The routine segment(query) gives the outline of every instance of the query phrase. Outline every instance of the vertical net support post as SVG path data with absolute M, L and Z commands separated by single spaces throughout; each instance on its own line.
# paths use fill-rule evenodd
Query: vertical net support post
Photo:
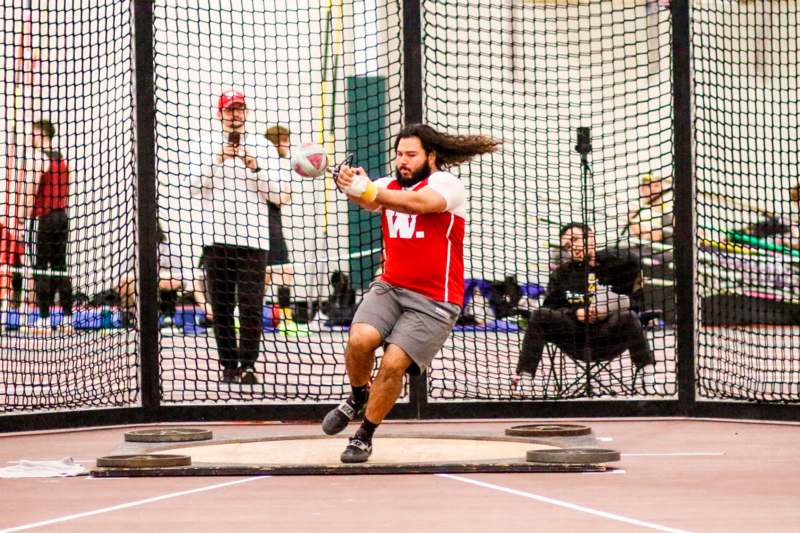
M 155 145 L 155 120 L 153 58 L 153 3 L 149 0 L 135 0 L 133 4 L 135 41 L 136 115 L 137 194 L 138 250 L 138 277 L 140 328 L 141 382 L 142 406 L 146 409 L 156 409 L 160 404 L 158 352 L 158 310 L 157 231 Z
M 404 63 L 403 68 L 404 90 L 404 124 L 420 123 L 423 119 L 422 57 L 421 16 L 420 0 L 403 0 L 403 37 Z M 410 404 L 416 408 L 417 417 L 421 416 L 424 409 L 427 404 L 427 374 L 423 374 L 410 377 Z
M 693 134 L 691 116 L 691 68 L 689 14 L 689 0 L 672 0 L 673 59 L 674 183 L 674 243 L 695 243 L 694 181 L 693 177 L 692 148 Z M 675 246 L 674 251 L 675 271 L 677 376 L 679 403 L 682 413 L 690 414 L 695 402 L 695 288 L 694 245 L 688 246 Z

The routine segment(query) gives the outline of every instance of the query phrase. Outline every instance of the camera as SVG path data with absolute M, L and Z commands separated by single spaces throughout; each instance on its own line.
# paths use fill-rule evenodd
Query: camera
M 592 151 L 590 135 L 590 128 L 586 127 L 577 127 L 577 141 L 575 147 L 576 152 L 580 154 L 585 155 Z

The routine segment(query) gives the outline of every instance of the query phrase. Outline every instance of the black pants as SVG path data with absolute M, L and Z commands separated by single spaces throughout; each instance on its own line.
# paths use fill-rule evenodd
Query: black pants
M 175 317 L 178 298 L 178 290 L 167 290 L 159 289 L 159 311 L 163 316 L 173 318 Z
M 217 244 L 204 247 L 204 257 L 203 262 L 206 274 L 206 281 L 214 317 L 214 332 L 221 364 L 224 369 L 253 368 L 258 355 L 262 333 L 262 315 L 264 292 L 264 282 L 267 259 L 267 251 L 254 248 Z M 238 349 L 234 323 L 234 309 L 237 303 L 239 308 L 240 332 Z
M 11 284 L 12 292 L 12 306 L 17 309 L 20 308 L 23 284 L 23 275 L 19 272 L 14 272 L 12 275 L 12 286 Z M 16 267 L 21 267 L 21 262 L 18 255 L 11 266 Z
M 517 366 L 517 373 L 525 373 L 535 374 L 541 359 L 545 343 L 550 342 L 556 344 L 560 350 L 572 358 L 587 362 L 610 360 L 620 355 L 627 349 L 635 367 L 639 368 L 655 362 L 640 322 L 636 314 L 630 311 L 619 311 L 611 313 L 605 320 L 591 324 L 586 324 L 561 311 L 541 307 L 531 313 L 520 356 Z
M 40 217 L 36 231 L 36 249 L 34 265 L 34 270 L 48 269 L 54 272 L 63 272 L 63 274 L 46 275 L 34 273 L 33 277 L 40 317 L 44 319 L 49 318 L 49 310 L 58 292 L 61 306 L 65 315 L 69 317 L 72 313 L 73 298 L 71 282 L 67 275 L 67 246 L 69 227 L 67 215 L 64 209 L 58 209 Z

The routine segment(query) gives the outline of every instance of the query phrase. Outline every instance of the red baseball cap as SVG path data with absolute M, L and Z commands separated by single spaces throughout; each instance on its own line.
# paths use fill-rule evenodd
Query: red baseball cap
M 225 91 L 219 96 L 218 105 L 218 110 L 220 111 L 227 108 L 232 104 L 236 103 L 240 103 L 246 105 L 244 93 L 236 89 L 230 89 Z

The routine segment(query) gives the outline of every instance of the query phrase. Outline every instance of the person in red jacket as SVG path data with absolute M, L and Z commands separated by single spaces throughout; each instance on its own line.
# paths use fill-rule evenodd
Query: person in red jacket
M 340 457 L 343 463 L 366 462 L 371 454 L 373 433 L 394 405 L 401 391 L 404 373 L 424 373 L 448 337 L 460 313 L 464 297 L 464 275 L 463 244 L 467 213 L 466 191 L 463 182 L 447 170 L 477 156 L 495 151 L 502 142 L 483 135 L 456 136 L 437 131 L 428 125 L 416 124 L 403 128 L 395 140 L 395 159 L 396 175 L 372 181 L 363 169 L 343 166 L 337 171 L 337 184 L 350 200 L 363 208 L 381 213 L 384 248 L 383 274 L 373 283 L 356 311 L 351 327 L 345 354 L 352 395 L 326 415 L 322 427 L 326 434 L 337 434 L 363 410 L 363 422 Z M 368 387 L 376 349 L 381 346 L 385 347 L 380 367 L 368 393 Z
M 67 274 L 67 247 L 69 232 L 69 223 L 67 213 L 69 190 L 69 168 L 64 156 L 51 144 L 56 133 L 55 127 L 50 121 L 43 119 L 32 123 L 32 144 L 36 157 L 42 160 L 42 164 L 31 182 L 32 195 L 28 195 L 25 218 L 31 221 L 31 240 L 35 245 L 34 262 L 34 286 L 39 313 L 39 319 L 33 324 L 28 324 L 28 331 L 35 333 L 44 333 L 50 326 L 50 309 L 54 302 L 57 293 L 64 315 L 63 325 L 67 327 L 71 322 L 73 297 L 71 282 Z
M 19 289 L 13 286 L 13 280 L 14 276 L 12 269 L 20 265 L 20 257 L 22 248 L 13 233 L 10 231 L 0 222 L 0 331 L 2 331 L 5 316 L 4 313 L 7 309 L 14 306 L 15 295 L 14 292 L 18 293 Z

